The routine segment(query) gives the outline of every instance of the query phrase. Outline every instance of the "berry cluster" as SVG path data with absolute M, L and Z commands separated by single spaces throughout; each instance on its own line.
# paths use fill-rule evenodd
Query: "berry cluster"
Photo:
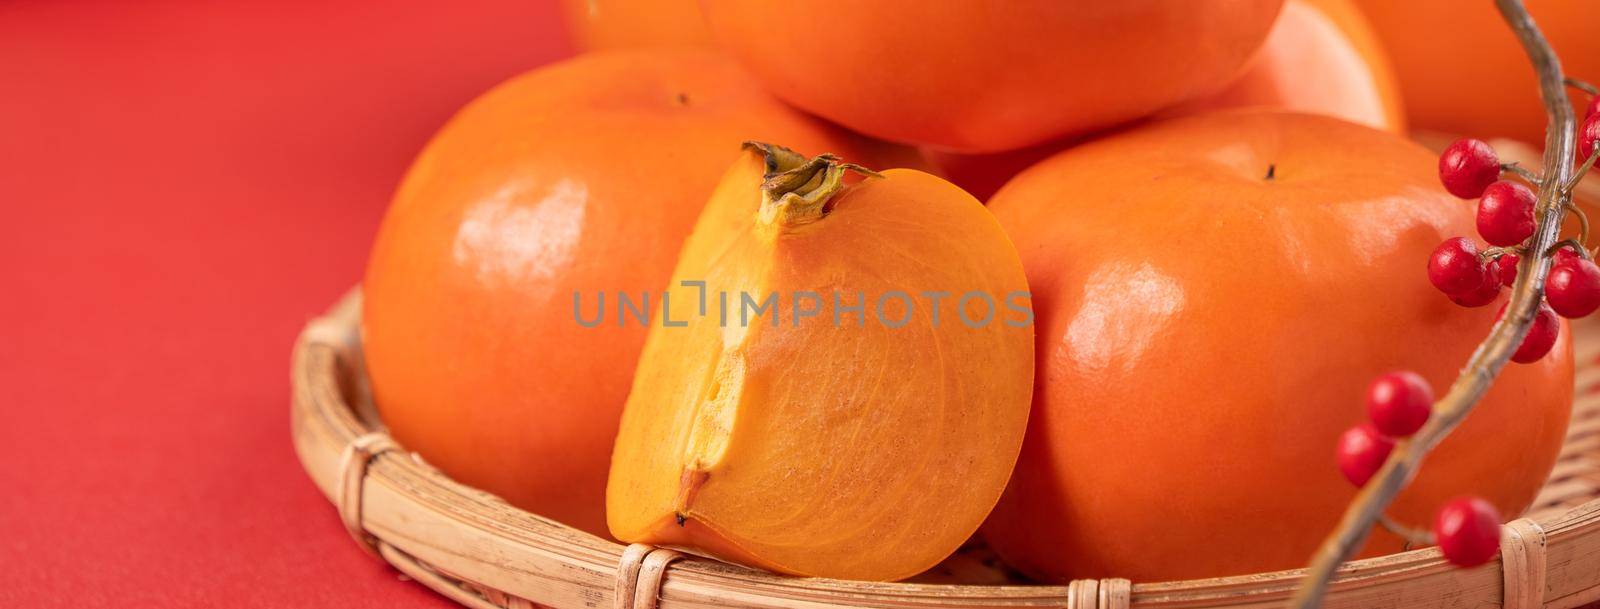
M 1502 177 L 1513 167 L 1501 164 L 1493 148 L 1478 139 L 1460 139 L 1450 145 L 1439 158 L 1440 180 L 1449 192 L 1461 198 L 1478 198 L 1476 225 L 1479 236 L 1491 246 L 1483 249 L 1466 237 L 1449 238 L 1437 247 L 1428 261 L 1429 281 L 1453 302 L 1463 307 L 1480 307 L 1495 302 L 1502 288 L 1513 285 L 1535 229 L 1536 195 L 1528 186 Z M 1545 300 L 1541 302 L 1532 328 L 1511 360 L 1526 364 L 1540 360 L 1554 346 L 1559 330 L 1556 315 L 1573 319 L 1586 316 L 1600 308 L 1600 269 L 1582 244 L 1587 238 L 1587 221 L 1581 239 L 1560 242 L 1544 286 Z M 1592 103 L 1580 141 L 1580 151 L 1593 151 L 1600 133 L 1600 104 Z
M 1464 307 L 1482 307 L 1495 301 L 1503 288 L 1513 285 L 1536 229 L 1537 195 L 1525 184 L 1504 178 L 1508 172 L 1536 183 L 1539 179 L 1502 162 L 1487 142 L 1463 138 L 1451 144 L 1440 156 L 1439 175 L 1444 187 L 1458 198 L 1477 199 L 1476 227 L 1487 248 L 1466 237 L 1453 237 L 1438 245 L 1428 261 L 1428 280 L 1454 303 Z M 1386 463 L 1398 440 L 1412 436 L 1424 427 L 1432 414 L 1435 394 L 1426 380 L 1412 371 L 1396 371 L 1377 377 L 1368 388 L 1366 399 L 1367 421 L 1345 431 L 1337 442 L 1336 460 L 1341 473 L 1356 487 L 1364 486 Z M 1580 210 L 1570 208 L 1584 226 L 1579 239 L 1558 242 L 1536 316 L 1511 361 L 1530 364 L 1543 358 L 1557 342 L 1560 324 L 1557 316 L 1580 319 L 1600 309 L 1600 271 L 1586 247 L 1589 223 Z M 1468 568 L 1488 561 L 1497 553 L 1501 518 L 1494 506 L 1481 498 L 1465 497 L 1447 502 L 1438 513 L 1431 531 L 1447 561 Z M 1580 171 L 1589 169 L 1600 152 L 1600 98 L 1591 101 L 1579 138 Z M 1507 306 L 1502 304 L 1498 316 L 1503 317 Z M 1427 534 L 1406 534 L 1426 538 Z
M 1588 93 L 1587 111 L 1577 131 L 1576 150 L 1546 146 L 1544 163 L 1555 175 L 1540 175 L 1501 161 L 1488 143 L 1473 139 L 1455 140 L 1440 156 L 1438 170 L 1443 187 L 1458 198 L 1477 199 L 1476 228 L 1486 247 L 1464 236 L 1447 239 L 1437 247 L 1428 260 L 1428 280 L 1452 301 L 1464 307 L 1483 307 L 1496 301 L 1502 288 L 1513 285 L 1520 312 L 1527 312 L 1529 295 L 1538 300 L 1533 319 L 1518 318 L 1515 324 L 1498 322 L 1445 394 L 1435 403 L 1431 385 L 1413 371 L 1392 372 L 1376 378 L 1367 390 L 1367 419 L 1338 438 L 1336 460 L 1341 473 L 1362 491 L 1355 497 L 1337 528 L 1319 548 L 1290 606 L 1300 609 L 1318 608 L 1342 562 L 1359 551 L 1371 527 L 1382 526 L 1410 542 L 1436 543 L 1445 560 L 1462 567 L 1482 565 L 1498 554 L 1502 517 L 1493 504 L 1479 497 L 1458 497 L 1440 506 L 1430 531 L 1413 530 L 1383 514 L 1411 480 L 1423 457 L 1472 411 L 1507 359 L 1527 364 L 1543 360 L 1557 341 L 1561 317 L 1578 318 L 1600 310 L 1600 270 L 1587 246 L 1591 225 L 1584 211 L 1572 203 L 1573 190 L 1600 159 L 1600 87 L 1564 76 L 1555 55 L 1519 1 L 1497 4 L 1535 66 L 1552 128 L 1550 140 L 1563 140 L 1573 127 L 1568 94 L 1554 95 L 1551 90 L 1564 85 Z M 1576 239 L 1552 239 L 1566 217 L 1578 218 L 1581 232 Z M 1510 356 L 1504 353 L 1519 333 L 1524 337 Z M 1502 320 L 1509 303 L 1499 308 Z M 1367 486 L 1380 473 L 1379 484 Z
M 1345 431 L 1338 440 L 1336 457 L 1340 471 L 1354 486 L 1364 486 L 1385 463 L 1397 440 L 1415 434 L 1430 418 L 1434 396 L 1431 385 L 1418 374 L 1408 371 L 1396 371 L 1379 376 L 1368 388 L 1366 399 L 1368 421 Z M 1480 498 L 1464 497 L 1447 502 L 1437 514 L 1433 528 L 1433 536 L 1447 560 L 1459 566 L 1468 567 L 1488 562 L 1498 550 L 1500 516 L 1494 506 Z
M 1430 417 L 1434 398 L 1431 386 L 1417 373 L 1406 371 L 1386 373 L 1373 381 L 1366 394 L 1368 422 L 1346 430 L 1339 439 L 1337 446 L 1337 461 L 1340 470 L 1353 485 L 1362 486 L 1381 468 L 1395 444 L 1395 438 L 1408 437 L 1420 429 Z

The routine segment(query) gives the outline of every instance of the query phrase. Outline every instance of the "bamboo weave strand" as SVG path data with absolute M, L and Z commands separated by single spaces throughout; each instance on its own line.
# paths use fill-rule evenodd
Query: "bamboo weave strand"
M 1505 525 L 1502 530 L 1501 557 L 1504 583 L 1503 604 L 1504 609 L 1533 609 L 1543 606 L 1546 574 L 1545 532 L 1536 521 L 1526 518 L 1521 518 Z
M 340 458 L 341 485 L 336 507 L 346 530 L 359 546 L 373 556 L 378 556 L 377 539 L 365 530 L 362 521 L 363 484 L 366 478 L 366 471 L 371 460 L 382 453 L 396 449 L 397 445 L 385 434 L 380 432 L 370 432 L 357 438 L 346 447 Z
M 648 544 L 635 543 L 628 546 L 624 551 L 618 565 L 613 605 L 614 609 L 632 609 L 637 588 L 639 573 L 643 565 L 644 558 L 656 549 Z

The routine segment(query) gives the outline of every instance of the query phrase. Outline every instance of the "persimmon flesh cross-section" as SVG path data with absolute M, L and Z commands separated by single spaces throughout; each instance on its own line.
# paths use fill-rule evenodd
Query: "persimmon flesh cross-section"
M 624 541 L 687 546 L 743 563 L 789 574 L 890 581 L 920 573 L 949 555 L 972 534 L 993 506 L 1011 473 L 1026 424 L 1032 388 L 1033 328 L 1019 256 L 994 219 L 973 197 L 937 177 L 910 169 L 870 172 L 827 155 L 810 159 L 777 146 L 753 144 L 724 177 L 686 245 L 668 289 L 669 315 L 654 317 L 615 446 L 607 495 L 608 524 L 613 535 Z

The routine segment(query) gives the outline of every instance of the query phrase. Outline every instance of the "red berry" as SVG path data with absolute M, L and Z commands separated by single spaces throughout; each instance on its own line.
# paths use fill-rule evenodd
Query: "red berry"
M 1518 273 L 1518 265 L 1520 262 L 1520 256 L 1513 253 L 1505 253 L 1494 260 L 1489 266 L 1493 268 L 1501 280 L 1502 284 L 1507 288 L 1513 285 Z
M 1430 257 L 1428 265 L 1428 276 L 1431 283 L 1445 294 L 1457 294 L 1479 289 L 1483 283 L 1486 267 L 1478 260 L 1478 248 L 1473 242 L 1463 237 L 1455 237 L 1445 241 L 1436 248 Z
M 1486 265 L 1482 282 L 1478 288 L 1467 292 L 1453 294 L 1449 294 L 1448 298 L 1457 305 L 1468 308 L 1474 308 L 1484 306 L 1495 301 L 1502 289 L 1502 283 L 1495 265 Z
M 1381 467 L 1387 459 L 1394 446 L 1394 441 L 1382 435 L 1371 424 L 1365 423 L 1345 431 L 1338 440 L 1336 454 L 1338 467 L 1345 477 L 1357 487 L 1363 486 Z
M 1578 132 L 1578 141 L 1576 155 L 1576 161 L 1580 164 L 1588 159 L 1590 155 L 1594 154 L 1596 145 L 1600 140 L 1600 114 L 1590 114 L 1583 122 Z
M 1511 360 L 1518 363 L 1532 363 L 1538 361 L 1551 350 L 1559 334 L 1559 319 L 1553 309 L 1546 302 L 1541 302 L 1529 330 L 1516 352 L 1512 355 Z M 1503 317 L 1509 302 L 1500 308 L 1497 319 Z
M 1447 560 L 1460 567 L 1473 567 L 1486 563 L 1495 556 L 1499 548 L 1501 518 L 1495 507 L 1483 499 L 1475 497 L 1461 497 L 1448 502 L 1439 510 L 1434 523 L 1433 530 L 1440 549 Z
M 1564 246 L 1556 250 L 1552 257 L 1552 267 L 1560 265 L 1583 257 L 1580 254 L 1569 247 Z
M 1559 315 L 1572 319 L 1585 317 L 1600 307 L 1600 267 L 1592 261 L 1576 256 L 1571 256 L 1566 260 L 1554 266 L 1547 277 L 1545 285 L 1545 294 L 1550 307 Z
M 1367 393 L 1367 410 L 1369 419 L 1376 430 L 1387 437 L 1407 437 L 1415 433 L 1429 418 L 1434 397 L 1431 387 L 1420 375 L 1409 371 L 1397 371 L 1381 375 L 1372 382 Z
M 1489 185 L 1498 179 L 1501 171 L 1499 160 L 1494 150 L 1486 143 L 1478 139 L 1464 138 L 1452 143 L 1440 156 L 1439 167 L 1440 178 L 1447 191 L 1460 198 L 1469 199 L 1480 197 Z
M 1494 182 L 1484 192 L 1478 204 L 1476 220 L 1478 232 L 1489 244 L 1500 246 L 1515 246 L 1527 239 L 1535 231 L 1534 210 L 1536 195 L 1529 188 L 1519 183 L 1504 180 Z

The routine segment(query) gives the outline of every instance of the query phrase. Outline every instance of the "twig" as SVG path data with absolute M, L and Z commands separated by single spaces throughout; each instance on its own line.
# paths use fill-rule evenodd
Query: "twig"
M 1408 549 L 1415 544 L 1429 544 L 1434 543 L 1434 536 L 1430 531 L 1405 525 L 1393 520 L 1385 514 L 1380 514 L 1378 518 L 1378 524 L 1393 534 L 1405 540 L 1405 544 Z
M 1578 249 L 1583 250 L 1589 241 L 1590 233 L 1590 223 L 1587 214 L 1581 208 L 1570 202 L 1564 205 L 1566 211 L 1579 220 L 1580 226 L 1580 233 L 1577 239 L 1578 245 Z
M 1529 183 L 1533 187 L 1537 188 L 1542 185 L 1540 178 L 1532 172 L 1522 167 L 1516 162 L 1506 163 L 1501 165 L 1502 171 L 1511 173 L 1521 178 Z
M 1515 255 L 1519 256 L 1523 255 L 1522 247 L 1497 247 L 1485 248 L 1479 255 L 1480 260 L 1484 263 L 1492 262 L 1506 255 Z
M 1563 185 L 1564 189 L 1570 192 L 1574 190 L 1587 172 L 1591 170 L 1600 158 L 1600 145 L 1596 150 L 1591 152 L 1587 152 L 1588 156 L 1584 162 L 1572 175 L 1569 183 Z
M 1545 146 L 1544 167 L 1536 207 L 1537 228 L 1528 255 L 1522 258 L 1505 317 L 1494 324 L 1488 337 L 1479 345 L 1450 389 L 1434 404 L 1432 417 L 1414 437 L 1398 442 L 1384 465 L 1358 493 L 1335 530 L 1318 549 L 1292 602 L 1291 607 L 1309 609 L 1319 606 L 1338 567 L 1362 545 L 1380 515 L 1412 478 L 1425 455 L 1461 423 L 1481 398 L 1529 330 L 1542 296 L 1542 287 L 1550 266 L 1550 246 L 1557 241 L 1570 193 L 1563 188 L 1572 172 L 1575 122 L 1559 60 L 1519 0 L 1495 0 L 1499 11 L 1518 37 L 1538 75 L 1541 95 L 1549 120 Z

